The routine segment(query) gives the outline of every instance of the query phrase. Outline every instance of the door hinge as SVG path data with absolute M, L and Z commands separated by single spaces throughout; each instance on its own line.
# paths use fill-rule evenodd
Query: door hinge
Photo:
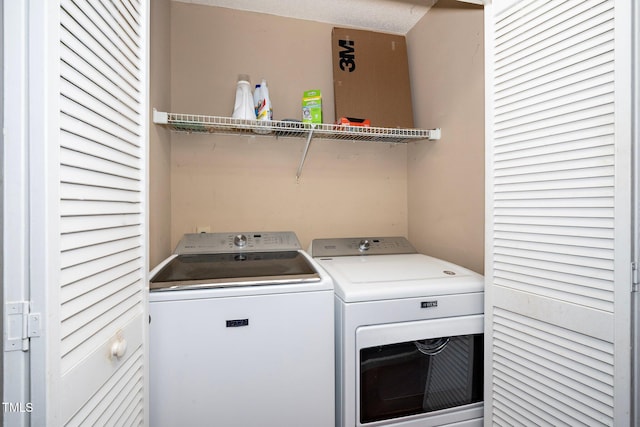
M 633 262 L 631 263 L 632 269 L 632 292 L 639 292 L 640 286 L 640 278 L 639 267 L 640 267 L 638 262 Z
M 30 313 L 30 303 L 26 301 L 18 301 L 5 303 L 4 346 L 5 352 L 12 351 L 29 351 L 30 338 L 39 337 L 41 333 L 41 317 L 40 313 Z

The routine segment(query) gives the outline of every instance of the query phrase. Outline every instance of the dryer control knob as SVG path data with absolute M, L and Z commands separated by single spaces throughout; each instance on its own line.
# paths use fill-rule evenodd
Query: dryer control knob
M 365 251 L 369 250 L 370 246 L 370 242 L 368 239 L 364 239 L 360 241 L 359 246 L 359 250 L 361 251 Z
M 243 247 L 246 246 L 247 242 L 247 238 L 246 236 L 242 234 L 239 234 L 235 236 L 233 241 L 235 246 L 239 247 Z

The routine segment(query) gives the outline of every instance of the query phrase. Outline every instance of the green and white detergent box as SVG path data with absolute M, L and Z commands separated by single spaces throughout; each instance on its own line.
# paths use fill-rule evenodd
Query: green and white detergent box
M 320 90 L 309 90 L 303 92 L 302 107 L 302 123 L 322 123 L 322 98 Z

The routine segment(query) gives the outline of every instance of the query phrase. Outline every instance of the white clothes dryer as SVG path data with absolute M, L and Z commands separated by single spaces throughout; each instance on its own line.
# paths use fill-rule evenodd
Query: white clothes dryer
M 481 426 L 483 419 L 483 324 L 484 282 L 482 276 L 463 267 L 418 253 L 404 237 L 380 237 L 372 238 L 313 239 L 310 251 L 314 259 L 333 277 L 335 292 L 336 339 L 336 427 L 368 426 Z

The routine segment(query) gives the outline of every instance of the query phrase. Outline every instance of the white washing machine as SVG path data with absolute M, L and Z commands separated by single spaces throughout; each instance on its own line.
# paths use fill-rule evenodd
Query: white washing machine
M 313 258 L 333 277 L 335 290 L 336 340 L 336 427 L 368 426 L 481 426 L 483 419 L 483 319 L 484 288 L 482 276 L 460 266 L 418 253 L 404 237 L 382 237 L 374 238 L 314 239 L 310 249 Z
M 172 255 L 151 272 L 149 301 L 150 321 L 150 426 L 294 427 L 305 426 L 329 427 L 334 425 L 334 314 L 332 281 L 300 247 L 297 237 L 291 232 L 266 233 L 214 233 L 185 235 Z

